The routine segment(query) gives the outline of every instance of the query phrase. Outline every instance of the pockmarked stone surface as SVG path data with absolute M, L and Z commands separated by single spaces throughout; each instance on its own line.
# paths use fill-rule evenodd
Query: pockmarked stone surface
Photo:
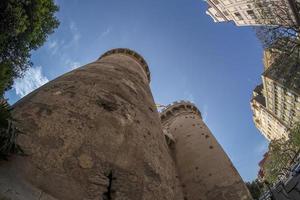
M 68 73 L 48 83 L 25 97 L 14 105 L 14 116 L 18 121 L 18 125 L 25 134 L 18 137 L 18 142 L 28 155 L 24 157 L 18 156 L 13 157 L 7 162 L 0 162 L 0 198 L 15 200 L 104 200 L 112 199 L 121 200 L 182 200 L 183 197 L 175 165 L 163 135 L 158 113 L 149 87 L 150 75 L 148 67 L 144 59 L 136 53 L 127 49 L 115 49 L 106 53 L 98 60 Z
M 24 134 L 19 135 L 17 142 L 28 156 L 14 156 L 8 161 L 0 161 L 0 200 L 251 200 L 249 193 L 239 175 L 221 147 L 203 122 L 199 111 L 193 104 L 186 102 L 177 103 L 170 106 L 159 115 L 155 106 L 149 85 L 150 75 L 148 65 L 140 55 L 130 49 L 114 49 L 105 53 L 96 61 L 68 73 L 48 83 L 25 97 L 14 105 L 13 117 L 18 121 L 17 125 Z
M 252 198 L 242 179 L 222 148 L 203 121 L 200 112 L 195 105 L 189 102 L 181 101 L 168 106 L 160 115 L 165 135 L 168 139 L 170 148 L 172 152 L 179 174 L 180 182 L 183 190 L 184 200 L 251 200 Z M 168 138 L 171 134 L 172 138 Z

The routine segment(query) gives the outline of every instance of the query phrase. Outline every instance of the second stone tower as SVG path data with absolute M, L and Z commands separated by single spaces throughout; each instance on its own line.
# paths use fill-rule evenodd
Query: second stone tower
M 216 139 L 202 120 L 201 113 L 194 104 L 185 101 L 181 101 L 168 106 L 161 114 L 161 120 L 165 135 L 169 144 L 172 154 L 176 164 L 184 196 L 184 200 L 248 200 L 252 199 L 246 187 L 239 174 Z

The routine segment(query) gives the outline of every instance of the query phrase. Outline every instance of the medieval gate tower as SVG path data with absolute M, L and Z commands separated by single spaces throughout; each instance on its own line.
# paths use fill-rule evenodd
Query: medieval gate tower
M 168 106 L 160 115 L 165 136 L 171 150 L 173 158 L 175 161 L 179 176 L 185 200 L 245 200 L 249 199 L 249 193 L 245 185 L 237 171 L 217 141 L 203 121 L 200 112 L 193 103 L 185 101 L 181 101 Z
M 8 161 L 0 161 L 0 199 L 11 200 L 190 200 L 236 200 L 251 199 L 241 179 L 224 152 L 201 119 L 199 110 L 192 104 L 186 102 L 172 105 L 163 112 L 160 119 L 149 87 L 150 75 L 147 63 L 140 55 L 130 49 L 114 49 L 106 53 L 96 61 L 68 73 L 50 82 L 26 96 L 14 105 L 13 116 L 17 120 L 19 129 L 25 134 L 18 135 L 18 143 L 28 156 L 14 156 Z

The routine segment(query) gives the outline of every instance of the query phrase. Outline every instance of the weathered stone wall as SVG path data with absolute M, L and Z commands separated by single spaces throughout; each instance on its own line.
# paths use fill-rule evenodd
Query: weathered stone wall
M 0 195 L 9 199 L 22 199 L 26 200 L 45 199 L 76 200 L 104 200 L 108 199 L 123 200 L 182 200 L 183 198 L 179 185 L 175 167 L 162 133 L 162 129 L 149 86 L 149 69 L 143 58 L 134 52 L 127 49 L 117 49 L 108 52 L 96 61 L 66 74 L 50 82 L 27 96 L 14 105 L 14 116 L 19 122 L 19 126 L 25 134 L 18 138 L 19 143 L 28 155 L 24 157 L 16 156 L 9 161 L 0 163 Z
M 248 200 L 252 199 L 245 185 L 237 171 L 215 138 L 202 120 L 199 110 L 192 104 L 188 102 L 179 102 L 170 106 L 161 113 L 161 118 L 164 130 L 166 132 L 173 135 L 175 142 L 172 148 L 184 194 L 184 200 Z

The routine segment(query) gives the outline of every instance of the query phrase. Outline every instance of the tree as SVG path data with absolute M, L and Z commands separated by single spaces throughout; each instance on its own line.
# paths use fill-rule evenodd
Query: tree
M 275 183 L 278 179 L 279 178 L 284 177 L 288 171 L 288 166 L 287 166 L 292 156 L 289 155 L 289 152 L 283 150 L 284 146 L 284 142 L 285 143 L 283 139 L 279 140 L 274 140 L 270 142 L 269 147 L 269 153 L 264 166 L 264 179 L 268 181 L 270 183 Z
M 20 132 L 16 127 L 14 124 L 14 120 L 12 117 L 10 112 L 11 108 L 6 101 L 7 100 L 0 99 L 0 160 L 5 160 L 7 159 L 9 155 L 17 153 L 23 153 L 23 152 L 19 145 L 15 142 L 17 137 L 20 133 Z
M 274 0 L 270 1 L 262 0 L 253 0 L 253 6 L 255 9 L 257 14 L 256 18 L 260 25 L 261 24 L 267 26 L 273 26 L 274 28 L 279 26 L 282 27 L 294 28 L 299 27 L 300 22 L 299 13 L 299 8 L 300 2 L 297 0 Z
M 0 73 L 0 99 L 6 90 L 10 89 L 14 78 L 22 76 L 22 74 L 26 69 L 32 65 L 30 58 L 32 50 L 35 50 L 43 44 L 46 40 L 48 35 L 52 33 L 54 29 L 58 27 L 59 22 L 54 15 L 58 8 L 54 3 L 53 0 L 1 0 L 0 3 Z
M 299 151 L 300 147 L 300 124 L 298 123 L 296 124 L 295 124 L 291 132 L 290 133 L 290 139 L 291 137 L 290 141 L 292 146 Z
M 10 154 L 22 152 L 20 148 L 16 143 L 17 135 L 20 133 L 16 127 L 10 112 L 11 108 L 7 103 L 3 96 L 5 91 L 11 88 L 14 78 L 21 77 L 25 70 L 33 64 L 30 60 L 32 50 L 35 50 L 43 44 L 46 40 L 48 35 L 52 33 L 54 29 L 58 27 L 59 22 L 54 15 L 58 8 L 54 3 L 53 0 L 1 0 L 0 3 L 0 159 L 6 159 Z
M 254 0 L 254 7 L 256 7 L 259 14 L 260 23 L 264 25 L 255 27 L 255 29 L 258 39 L 262 42 L 263 48 L 268 49 L 274 52 L 277 56 L 276 63 L 288 58 L 291 55 L 295 56 L 294 51 L 299 51 L 300 47 L 299 33 L 300 23 L 300 17 L 299 13 L 300 9 L 300 2 L 296 0 L 278 0 L 270 1 L 258 0 Z M 300 54 L 298 52 L 297 56 Z
M 264 178 L 270 183 L 276 183 L 279 179 L 283 178 L 287 175 L 288 175 L 290 171 L 290 167 L 294 164 L 299 155 L 300 151 L 300 124 L 296 124 L 290 131 L 289 138 L 288 140 L 282 139 L 274 140 L 270 142 L 269 146 L 269 150 L 268 157 L 263 168 L 264 172 Z
M 259 198 L 263 193 L 265 191 L 264 184 L 260 182 L 256 179 L 254 181 L 250 182 L 246 182 L 246 185 L 254 200 L 258 200 Z

